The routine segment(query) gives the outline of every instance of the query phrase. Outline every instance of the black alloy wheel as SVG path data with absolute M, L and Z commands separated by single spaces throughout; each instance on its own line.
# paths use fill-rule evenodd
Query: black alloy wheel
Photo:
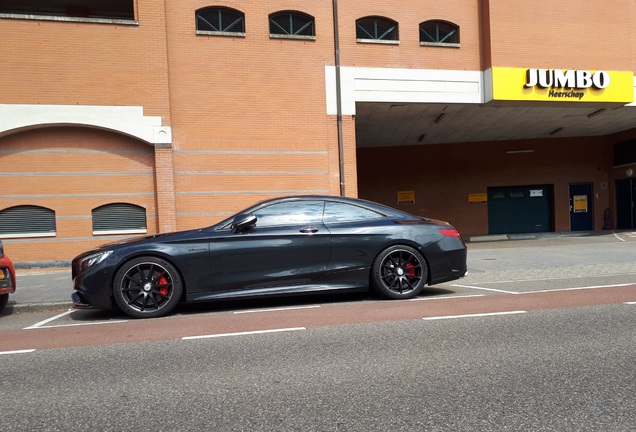
M 371 278 L 372 286 L 378 294 L 386 298 L 393 299 L 405 299 L 412 298 L 418 295 L 423 289 L 428 277 L 428 268 L 425 259 L 418 251 L 411 247 L 407 246 L 392 246 L 381 252 L 375 260 L 372 267 L 372 276 Z
M 166 261 L 155 257 L 140 257 L 126 263 L 115 275 L 113 287 L 113 296 L 118 307 L 126 314 L 135 318 L 148 318 L 166 315 L 176 307 L 180 300 L 183 288 L 180 276 L 175 267 Z

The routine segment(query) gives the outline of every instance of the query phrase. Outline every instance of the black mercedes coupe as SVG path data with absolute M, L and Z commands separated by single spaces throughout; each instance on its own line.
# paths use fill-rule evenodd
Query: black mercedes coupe
M 426 284 L 432 285 L 460 278 L 467 272 L 467 250 L 460 234 L 448 223 L 416 216 L 372 202 L 357 199 L 331 196 L 292 196 L 263 201 L 215 225 L 206 228 L 134 238 L 101 246 L 78 256 L 72 260 L 72 275 L 75 291 L 72 296 L 74 308 L 117 309 L 134 318 L 148 318 L 167 315 L 181 302 L 197 302 L 248 297 L 343 291 L 364 291 L 371 288 L 380 296 L 390 299 L 408 299 L 417 296 Z

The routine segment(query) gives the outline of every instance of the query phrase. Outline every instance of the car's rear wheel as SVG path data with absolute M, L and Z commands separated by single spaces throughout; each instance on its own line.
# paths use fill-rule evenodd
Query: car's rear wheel
M 4 309 L 8 302 L 9 294 L 0 294 L 0 312 Z
M 126 314 L 135 318 L 148 318 L 166 315 L 176 307 L 180 300 L 183 288 L 180 276 L 174 266 L 162 259 L 154 257 L 140 257 L 125 263 L 115 275 L 113 286 L 113 296 L 118 307 Z
M 405 299 L 412 298 L 418 295 L 423 289 L 428 277 L 428 267 L 424 258 L 418 251 L 411 247 L 399 245 L 390 247 L 381 252 L 376 258 L 372 266 L 371 283 L 374 290 L 380 295 L 389 299 Z

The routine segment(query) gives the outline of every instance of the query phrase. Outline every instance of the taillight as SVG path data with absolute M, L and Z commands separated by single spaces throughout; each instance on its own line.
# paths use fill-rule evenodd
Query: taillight
M 438 230 L 445 236 L 450 237 L 461 237 L 458 231 L 454 228 L 443 228 Z

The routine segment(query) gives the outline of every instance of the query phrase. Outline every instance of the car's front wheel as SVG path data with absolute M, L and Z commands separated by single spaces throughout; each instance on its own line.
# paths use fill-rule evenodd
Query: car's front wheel
M 428 277 L 428 267 L 424 258 L 418 251 L 411 247 L 399 245 L 390 247 L 381 252 L 376 258 L 372 266 L 371 284 L 375 291 L 382 296 L 389 299 L 405 299 L 412 298 L 418 295 L 423 289 Z
M 150 318 L 166 315 L 176 307 L 180 300 L 183 288 L 181 278 L 175 267 L 165 260 L 154 257 L 140 257 L 125 263 L 115 275 L 113 286 L 113 297 L 118 307 L 126 314 L 135 318 Z

